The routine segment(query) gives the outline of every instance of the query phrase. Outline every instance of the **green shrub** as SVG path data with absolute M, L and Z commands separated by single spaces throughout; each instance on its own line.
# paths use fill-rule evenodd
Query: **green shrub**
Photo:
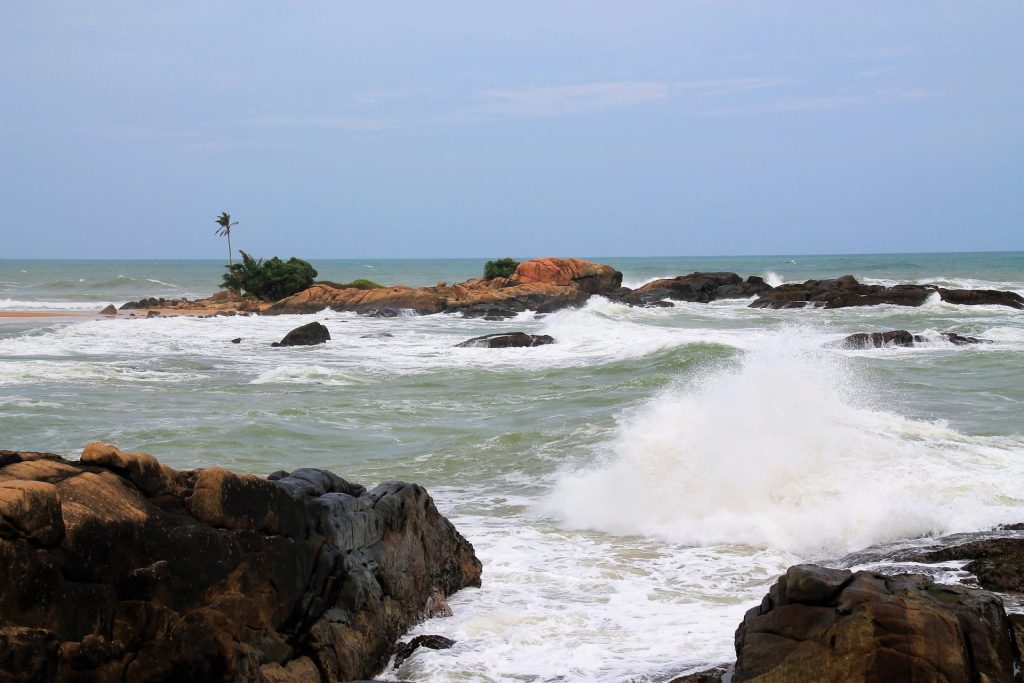
M 267 261 L 256 259 L 241 250 L 242 262 L 226 266 L 227 272 L 223 277 L 221 287 L 237 293 L 244 292 L 266 301 L 275 301 L 304 290 L 312 285 L 318 272 L 306 261 L 293 257 L 286 262 L 275 256 Z
M 342 286 L 346 287 L 366 290 L 382 288 L 383 286 L 371 280 L 360 278 Z
M 489 280 L 499 277 L 510 277 L 515 271 L 519 264 L 519 262 L 511 258 L 504 258 L 496 260 L 489 261 L 485 264 L 484 271 L 484 279 Z

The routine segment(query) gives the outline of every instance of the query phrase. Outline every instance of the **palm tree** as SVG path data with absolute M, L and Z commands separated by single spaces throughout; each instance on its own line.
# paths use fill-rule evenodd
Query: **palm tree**
M 220 236 L 226 236 L 228 241 L 229 266 L 232 265 L 231 232 L 231 228 L 237 224 L 237 222 L 231 222 L 230 214 L 223 211 L 215 221 L 220 227 L 216 230 L 216 234 Z

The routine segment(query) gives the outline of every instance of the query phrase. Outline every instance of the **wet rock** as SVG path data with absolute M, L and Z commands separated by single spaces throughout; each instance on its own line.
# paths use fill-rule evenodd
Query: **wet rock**
M 847 336 L 839 342 L 838 346 L 848 349 L 862 349 L 881 348 L 887 346 L 914 346 L 915 336 L 905 330 L 892 330 L 894 331 L 867 333 L 859 333 Z M 916 340 L 922 340 L 919 336 Z
M 1024 593 L 1024 537 L 1005 537 L 1003 538 L 983 538 L 940 548 L 936 550 L 906 553 L 900 556 L 903 561 L 931 563 L 959 560 L 972 560 L 963 567 L 976 576 L 979 584 L 986 589 L 1003 592 Z
M 1002 305 L 1017 309 L 1024 309 L 1024 298 L 1015 292 L 995 290 L 980 290 L 950 289 L 938 288 L 938 292 L 942 300 L 948 303 L 963 305 Z
M 955 345 L 986 344 L 994 343 L 990 340 L 967 336 L 963 336 L 950 332 L 942 333 L 942 335 L 946 340 Z
M 639 305 L 659 305 L 665 300 L 707 303 L 721 299 L 749 298 L 773 290 L 761 277 L 751 276 L 744 280 L 737 274 L 730 272 L 695 272 L 672 279 L 662 279 L 653 281 L 631 292 L 625 293 L 619 297 L 623 302 Z
M 362 335 L 360 338 L 368 339 L 379 338 L 392 338 L 394 335 L 388 332 L 378 332 L 376 333 L 370 333 Z
M 235 338 L 231 340 L 230 339 L 230 343 L 236 344 L 240 344 L 242 340 L 241 338 Z
M 915 575 L 888 576 L 866 571 L 831 570 L 809 565 L 792 566 L 771 589 L 760 605 L 748 611 L 736 633 L 737 661 L 733 681 L 866 681 L 982 681 L 1011 683 L 1014 675 L 1014 657 L 1009 635 L 1009 623 L 1000 598 L 986 591 L 936 584 L 926 577 Z
M 118 314 L 118 310 L 113 304 L 109 304 L 100 311 L 100 315 L 115 316 Z
M 394 662 L 393 666 L 396 670 L 412 655 L 414 651 L 420 647 L 425 647 L 429 649 L 449 649 L 457 642 L 444 636 L 434 635 L 420 635 L 407 642 L 401 642 L 396 645 L 394 649 Z
M 732 665 L 721 665 L 712 668 L 674 678 L 668 683 L 721 683 L 724 681 L 731 680 L 731 675 L 733 671 Z
M 315 321 L 291 330 L 280 342 L 273 342 L 272 347 L 304 346 L 315 345 L 324 343 L 330 340 L 330 334 L 325 325 Z
M 190 472 L 173 471 L 146 454 L 124 452 L 104 444 L 89 444 L 80 462 L 68 462 L 52 454 L 0 451 L 0 575 L 6 578 L 0 597 L 0 681 L 278 681 L 320 683 L 371 677 L 385 667 L 397 638 L 413 624 L 447 609 L 444 595 L 480 583 L 480 566 L 472 547 L 436 509 L 426 490 L 412 484 L 390 481 L 370 490 L 322 470 L 304 469 L 276 473 L 275 481 L 215 468 Z
M 471 348 L 494 348 L 527 347 L 539 346 L 554 343 L 554 339 L 548 335 L 533 335 L 521 332 L 508 332 L 475 337 L 455 345 L 456 347 Z
M 887 304 L 906 306 L 921 306 L 936 288 L 919 285 L 898 285 L 891 287 L 861 284 L 851 275 L 845 275 L 838 278 L 822 280 L 809 280 L 802 283 L 784 284 L 767 291 L 749 305 L 753 308 L 776 308 L 811 307 L 838 308 Z

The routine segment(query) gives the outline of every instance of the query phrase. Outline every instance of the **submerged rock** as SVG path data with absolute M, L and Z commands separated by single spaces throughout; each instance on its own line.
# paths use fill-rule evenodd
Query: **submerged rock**
M 841 348 L 852 349 L 864 349 L 881 348 L 887 346 L 898 346 L 911 347 L 918 343 L 927 343 L 928 339 L 922 335 L 914 335 L 905 330 L 891 330 L 893 331 L 851 334 L 833 345 Z M 963 336 L 950 332 L 939 334 L 945 340 L 955 345 L 963 345 L 992 343 L 991 340 Z
M 282 347 L 304 345 L 315 345 L 324 343 L 331 339 L 329 331 L 324 325 L 315 321 L 291 330 L 280 342 L 271 343 L 273 347 Z
M 748 681 L 861 681 L 865 682 L 902 681 L 981 681 L 1010 683 L 1014 678 L 1014 654 L 1010 639 L 1010 625 L 1001 600 L 987 591 L 938 584 L 921 575 L 888 576 L 868 571 L 853 572 L 806 565 L 793 566 L 775 583 L 760 605 L 748 611 L 735 635 L 737 658 L 733 683 Z
M 480 585 L 481 567 L 471 546 L 439 512 L 425 490 L 414 484 L 387 482 L 370 491 L 324 470 L 304 469 L 278 473 L 275 481 L 215 468 L 179 473 L 146 454 L 124 452 L 104 444 L 89 444 L 77 463 L 49 454 L 0 451 L 0 575 L 6 578 L 0 597 L 0 679 L 7 681 L 305 681 L 319 683 L 372 677 L 386 665 L 396 639 L 419 620 L 448 610 L 444 597 L 464 587 Z
M 533 335 L 521 332 L 508 332 L 481 336 L 470 339 L 455 345 L 456 347 L 471 348 L 493 348 L 530 347 L 551 344 L 555 341 L 550 335 Z

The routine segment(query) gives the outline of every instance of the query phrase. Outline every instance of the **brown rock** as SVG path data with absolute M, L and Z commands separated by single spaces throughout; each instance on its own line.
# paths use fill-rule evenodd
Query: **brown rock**
M 771 589 L 760 606 L 749 611 L 736 633 L 737 660 L 733 682 L 846 681 L 878 682 L 899 681 L 923 681 L 1011 683 L 1014 677 L 1014 658 L 1009 636 L 1009 624 L 1000 598 L 984 591 L 935 584 L 928 577 L 912 575 L 886 576 L 865 571 L 828 570 L 810 565 L 800 565 L 791 568 Z
M 426 491 L 415 485 L 391 481 L 370 491 L 325 471 L 303 469 L 268 480 L 216 468 L 178 473 L 145 454 L 124 452 L 103 444 L 89 444 L 80 462 L 70 463 L 50 454 L 0 451 L 0 575 L 7 577 L 0 598 L 0 681 L 304 681 L 321 683 L 370 677 L 385 665 L 399 636 L 419 619 L 444 608 L 444 596 L 468 585 L 479 585 L 480 565 L 470 544 L 438 513 Z
M 109 304 L 100 311 L 100 315 L 114 316 L 118 315 L 117 309 L 113 304 Z

